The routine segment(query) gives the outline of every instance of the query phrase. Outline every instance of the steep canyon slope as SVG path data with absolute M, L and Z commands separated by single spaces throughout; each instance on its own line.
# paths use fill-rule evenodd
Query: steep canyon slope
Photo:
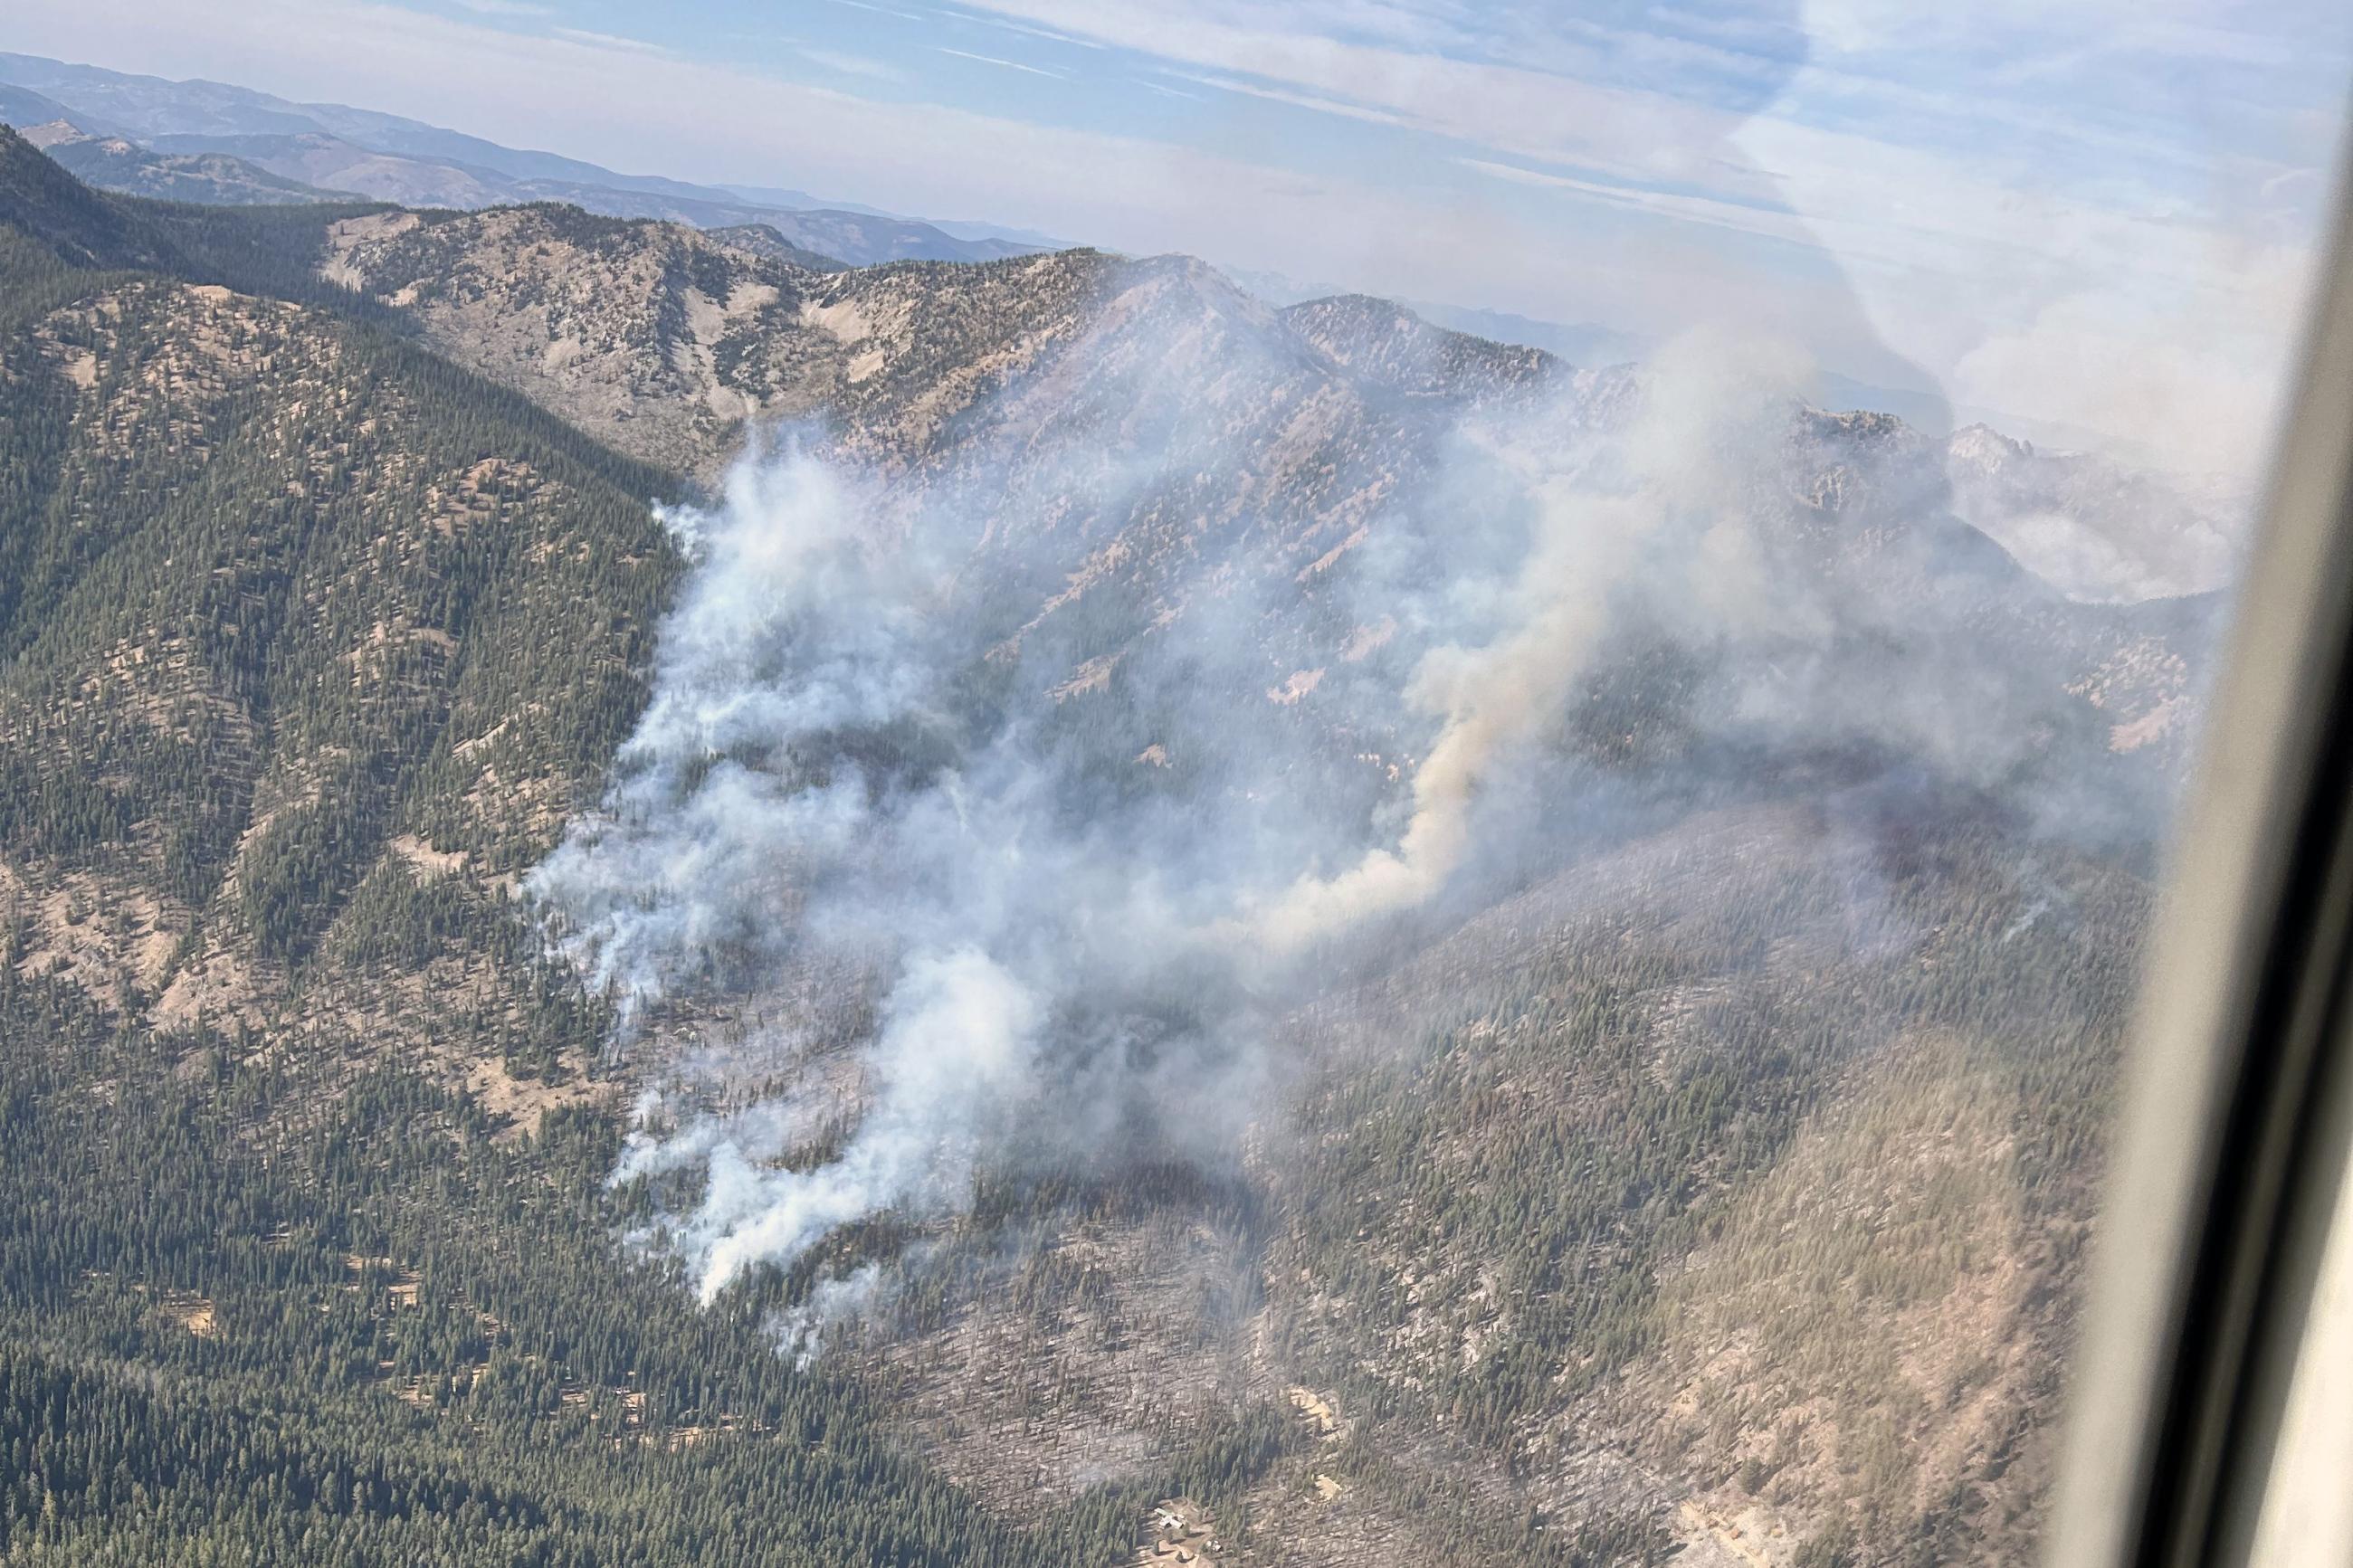
M 1778 404 L 1732 542 L 1670 519 L 1659 548 L 1725 568 L 1624 564 L 1593 653 L 1475 796 L 1483 837 L 1436 896 L 1247 984 L 1187 972 L 1193 1010 L 1238 985 L 1262 1103 L 1156 1079 L 1092 1142 L 1006 1134 L 953 1203 L 877 1212 L 695 1305 L 679 1260 L 619 1250 L 618 1235 L 696 1210 L 691 1167 L 607 1188 L 629 1100 L 653 1087 L 664 1131 L 793 1109 L 776 1166 L 821 1170 L 877 1100 L 869 973 L 840 973 L 824 1028 L 807 1030 L 809 964 L 779 941 L 802 894 L 761 873 L 685 902 L 721 932 L 635 1002 L 550 960 L 513 892 L 598 805 L 664 682 L 660 629 L 761 496 L 725 489 L 752 433 L 856 483 L 875 533 L 956 549 L 923 668 L 950 675 L 916 728 L 794 731 L 800 752 L 733 755 L 747 775 L 849 769 L 914 795 L 1014 745 L 1057 814 L 1106 823 L 1228 879 L 1263 841 L 1324 874 L 1398 826 L 1443 718 L 1400 698 L 1435 652 L 1509 628 L 1514 574 L 1549 496 L 1596 505 L 1668 373 L 1582 371 L 1351 298 L 1270 310 L 1193 261 L 1089 253 L 819 271 L 746 239 L 565 209 L 271 211 L 237 245 L 171 209 L 94 197 L 12 139 L 0 142 L 9 275 L 0 896 L 11 916 L 12 1086 L 12 1203 L 133 1212 L 80 1147 L 171 1124 L 218 1167 L 180 1229 L 52 1232 L 10 1261 L 8 1312 L 45 1327 L 6 1374 L 126 1393 L 159 1368 L 189 1444 L 258 1400 L 307 1435 L 361 1410 L 379 1461 L 304 1436 L 320 1496 L 382 1486 L 384 1505 L 305 1502 L 360 1561 L 394 1560 L 440 1528 L 484 1559 L 536 1538 L 587 1562 L 619 1519 L 654 1561 L 765 1498 L 766 1561 L 1106 1561 L 1164 1545 L 1218 1562 L 1746 1562 L 2018 1561 L 2031 1536 L 2155 828 L 2182 759 L 2213 605 L 2081 604 L 1955 514 L 1950 449 L 1889 420 Z M 83 1546 L 186 1521 L 195 1500 L 154 1479 L 150 1515 L 69 1505 Z M 1773 611 L 1734 626 L 1687 595 L 1735 583 Z M 129 1108 L 118 1129 L 58 1111 L 91 1086 Z M 390 1501 L 440 1488 L 496 1497 L 482 1515 Z M 2063 514 L 2068 460 L 2019 480 Z M 703 763 L 668 784 L 690 805 L 729 772 Z M 808 1369 L 776 1345 L 779 1320 L 815 1331 Z M 259 1381 L 290 1353 L 321 1368 L 290 1392 Z M 334 1348 L 288 1337 L 314 1297 Z M 1527 475 L 1524 454 L 1592 451 L 1592 461 Z M 815 1312 L 859 1281 L 863 1310 Z
M 1954 515 L 1947 447 L 1884 417 L 1795 412 L 1780 446 L 1764 542 L 1790 619 L 1837 627 L 1767 650 L 1804 668 L 1762 694 L 1735 650 L 1632 616 L 1562 721 L 1592 796 L 1620 807 L 1629 860 L 1683 865 L 1676 912 L 1645 879 L 1617 885 L 1587 925 L 1534 926 L 1492 963 L 1490 1016 L 1456 1021 L 1460 982 L 1376 960 L 1373 1074 L 1304 1022 L 1284 1026 L 1298 1062 L 1347 1061 L 1328 1154 L 1293 1125 L 1237 1164 L 1215 1104 L 1167 1107 L 1173 1139 L 1240 1188 L 1190 1201 L 1251 1216 L 1203 1229 L 1186 1203 L 1033 1237 L 1021 1275 L 932 1300 L 928 1260 L 898 1288 L 933 1303 L 864 1352 L 905 1394 L 952 1469 L 1005 1498 L 1079 1488 L 1147 1455 L 1166 1422 L 1273 1400 L 1311 1375 L 1353 1415 L 1347 1458 L 1302 1458 L 1257 1496 L 1280 1552 L 1352 1551 L 1437 1532 L 1459 1554 L 1480 1520 L 1524 1513 L 1630 1536 L 1670 1499 L 1662 1528 L 1696 1544 L 1753 1530 L 1767 1554 L 1940 1539 L 2016 1545 L 2031 1511 L 2053 1385 L 2103 1077 L 2125 994 L 2139 896 L 2135 867 L 2178 764 L 2211 606 L 2078 605 Z M 907 267 L 799 277 L 669 230 L 608 228 L 596 256 L 546 233 L 562 216 L 478 216 L 331 240 L 335 274 L 419 317 L 430 341 L 649 457 L 713 473 L 737 416 L 804 420 L 815 442 L 889 477 L 894 497 L 946 497 L 978 542 L 976 638 L 1101 770 L 1246 797 L 1231 731 L 1282 750 L 1282 784 L 1344 816 L 1377 819 L 1430 737 L 1354 687 L 1393 691 L 1445 628 L 1368 614 L 1352 555 L 1410 576 L 1412 549 L 1474 548 L 1442 531 L 1465 419 L 1533 412 L 1565 435 L 1624 420 L 1643 382 L 1435 330 L 1377 300 L 1335 300 L 1271 311 L 1193 263 L 1070 253 L 971 268 Z M 739 995 L 681 1034 L 734 1042 L 753 1076 L 844 1071 L 763 1055 L 763 1032 L 795 1004 L 753 954 L 729 971 Z M 1808 1212 L 1811 1244 L 1750 1216 L 1828 1147 L 1861 1159 L 1853 1196 Z M 1912 1240 L 1857 1297 L 1810 1300 L 1812 1254 L 1890 1227 Z M 1443 1170 L 1448 1148 L 1509 1150 L 1444 1224 L 1383 1169 Z M 1404 1464 L 1422 1486 L 1471 1487 L 1457 1509 L 1382 1510 Z M 1754 885 L 1755 917 L 1695 941 L 1695 907 Z M 1815 1360 L 1842 1334 L 1882 1345 L 1869 1369 L 1826 1375 Z M 1444 954 L 1475 900 L 1396 941 Z M 1588 1212 L 1570 1173 L 1623 1168 L 1622 1187 Z M 1156 1177 L 1134 1172 L 1082 1202 L 1130 1209 Z M 1432 1068 L 1398 1066 L 1397 1048 L 1435 1030 L 1447 1041 Z M 1923 1136 L 1953 1147 L 1917 1173 L 1889 1150 Z M 1746 1309 L 1709 1302 L 1711 1268 L 1746 1281 Z M 693 1092 L 719 1106 L 761 1095 L 723 1073 Z M 1826 927 L 1785 926 L 1788 899 L 1818 904 Z M 1306 1015 L 1365 1010 L 1343 984 Z M 1482 1062 L 1499 1036 L 1514 1045 L 1516 1071 Z M 1282 712 L 1284 738 L 1268 743 L 1250 710 Z M 1168 699 L 1172 669 L 1216 700 Z M 708 258 L 656 264 L 651 253 L 686 243 Z M 1538 866 L 1577 854 L 1538 833 Z M 1674 934 L 1628 954 L 1645 920 Z M 1301 1126 L 1327 1102 L 1295 1084 Z M 834 1113 L 856 1121 L 855 1072 Z M 2010 973 L 2030 951 L 2050 979 Z

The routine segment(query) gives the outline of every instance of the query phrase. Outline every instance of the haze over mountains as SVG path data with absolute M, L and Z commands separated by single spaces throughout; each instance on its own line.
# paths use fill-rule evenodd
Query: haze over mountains
M 194 1540 L 230 1561 L 565 1562 L 997 1563 L 1833 1564 L 2022 1561 L 2032 1549 L 2112 1073 L 2157 852 L 2210 654 L 2227 539 L 2179 496 L 2097 461 L 1808 404 L 1808 368 L 1765 345 L 1694 340 L 1635 366 L 1578 366 L 1353 295 L 1269 306 L 1196 260 L 1075 251 L 844 268 L 750 233 L 566 207 L 170 206 L 95 193 L 0 131 L 0 911 L 2 1429 L 40 1484 L 0 1489 L 0 1548 L 127 1559 Z M 249 97 L 222 89 L 201 135 L 389 137 L 363 124 L 253 125 Z
M 827 202 L 797 189 L 696 184 L 659 176 L 629 175 L 552 153 L 519 151 L 394 115 L 329 104 L 301 104 L 221 83 L 167 81 L 26 56 L 0 54 L 0 124 L 76 129 L 92 141 L 58 155 L 100 187 L 174 199 L 248 201 L 281 181 L 409 205 L 460 207 L 554 199 L 610 216 L 658 217 L 708 228 L 769 228 L 779 248 L 808 266 L 819 256 L 856 266 L 896 259 L 980 259 L 1066 246 L 1052 237 L 977 222 L 913 222 L 851 202 Z M 1952 407 L 1939 392 L 1859 381 L 1829 365 L 1820 372 L 1815 395 L 1827 408 L 1894 413 L 1936 436 L 1979 423 L 2061 449 L 2100 449 L 2112 444 L 2087 431 L 1979 406 Z M 1567 324 L 1451 302 L 1409 301 L 1427 320 L 1479 336 L 1546 350 L 1581 366 L 1642 360 L 1658 347 L 1656 339 L 1594 322 Z M 2247 486 L 2194 475 L 2182 480 L 2210 496 L 2206 508 L 2234 536 L 2253 504 Z M 1282 305 L 1343 290 L 1267 273 L 1237 275 L 1252 292 Z M 2166 578 L 2161 587 L 2179 592 L 2213 583 Z M 97 143 L 111 141 L 132 144 L 103 153 Z
M 0 54 L 0 121 L 22 130 L 62 121 L 94 140 L 122 139 L 164 156 L 208 155 L 235 161 L 221 173 L 224 191 L 250 186 L 256 172 L 323 193 L 348 193 L 408 205 L 469 208 L 553 199 L 611 216 L 656 217 L 707 227 L 765 224 L 789 245 L 854 266 L 897 259 L 978 260 L 1039 248 L 1036 245 L 972 229 L 958 236 L 923 223 L 830 205 L 801 192 L 766 189 L 756 196 L 653 176 L 629 175 L 547 153 L 522 152 L 400 117 L 331 104 L 298 104 L 245 89 L 210 82 L 174 82 L 19 55 Z M 174 190 L 136 187 L 139 173 L 83 156 L 77 170 L 108 188 L 185 200 L 214 200 L 185 172 Z

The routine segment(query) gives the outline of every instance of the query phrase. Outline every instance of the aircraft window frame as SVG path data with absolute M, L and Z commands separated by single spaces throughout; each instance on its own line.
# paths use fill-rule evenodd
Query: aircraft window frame
M 2336 1207 L 2353 1107 L 2348 958 L 2353 958 L 2353 189 L 2341 179 L 2328 263 L 2315 291 L 2297 393 L 2282 436 L 2263 529 L 2238 594 L 2229 655 L 2211 695 L 2200 778 L 2173 844 L 2174 862 L 2140 999 L 2089 1297 L 2070 1372 L 2073 1396 L 2057 1505 L 2042 1555 L 2065 1568 L 2167 1568 L 2245 1561 L 2252 1546 L 2323 1240 Z

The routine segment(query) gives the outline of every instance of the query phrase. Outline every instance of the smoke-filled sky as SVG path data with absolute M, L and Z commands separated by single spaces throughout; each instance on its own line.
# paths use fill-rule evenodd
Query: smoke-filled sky
M 1140 253 L 1176 250 L 1288 279 L 1661 336 L 1718 317 L 1792 333 L 1834 371 L 2002 413 L 2016 429 L 2083 432 L 2177 467 L 2245 469 L 2257 458 L 2329 188 L 2353 48 L 2353 13 L 2329 0 L 1998 0 L 1929 7 L 1905 0 L 1698 0 L 1683 5 L 1449 0 L 710 0 L 651 9 L 611 0 L 255 0 L 231 8 L 154 0 L 35 0 L 10 9 L 0 45 L 130 70 L 231 80 L 299 100 L 337 100 L 645 173 L 795 190 L 929 216 L 983 220 Z

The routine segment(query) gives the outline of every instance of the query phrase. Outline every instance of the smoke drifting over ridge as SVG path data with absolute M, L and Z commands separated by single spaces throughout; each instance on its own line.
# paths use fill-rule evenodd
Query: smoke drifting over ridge
M 1502 593 L 1493 639 L 1473 648 L 1443 642 L 1424 655 L 1402 695 L 1407 705 L 1443 721 L 1412 778 L 1413 812 L 1395 848 L 1375 847 L 1338 876 L 1302 878 L 1253 923 L 1260 935 L 1282 950 L 1430 898 L 1461 868 L 1471 848 L 1473 807 L 1491 771 L 1558 721 L 1603 647 L 1614 603 L 1632 573 L 1664 563 L 1645 551 L 1666 533 L 1689 549 L 1673 581 L 1653 586 L 1684 591 L 1727 626 L 1753 617 L 1767 603 L 1741 496 L 1744 484 L 1767 466 L 1785 433 L 1787 402 L 1804 385 L 1809 368 L 1799 353 L 1778 345 L 1732 342 L 1711 333 L 1680 340 L 1652 370 L 1650 396 L 1623 434 L 1597 452 L 1588 442 L 1543 447 L 1526 432 L 1480 432 L 1472 437 L 1524 490 L 1535 520 L 1524 558 Z
M 1287 343 L 1252 340 L 1253 351 L 1136 395 L 1113 417 L 1057 429 L 1010 395 L 952 458 L 886 477 L 834 449 L 795 441 L 746 456 L 716 506 L 672 517 L 697 563 L 662 636 L 649 710 L 620 754 L 605 809 L 578 824 L 527 885 L 565 948 L 634 1031 L 665 1005 L 714 993 L 755 999 L 753 1036 L 731 1047 L 744 1079 L 784 1088 L 709 1107 L 655 1084 L 617 1174 L 701 1173 L 700 1194 L 659 1226 L 711 1300 L 748 1267 L 798 1261 L 840 1227 L 886 1211 L 917 1221 L 957 1212 L 984 1169 L 1113 1171 L 1133 1159 L 1224 1160 L 1286 1079 L 1277 1022 L 1320 983 L 1319 962 L 1368 922 L 1461 908 L 1557 858 L 1604 799 L 1655 813 L 1753 782 L 1758 756 L 1853 751 L 2009 790 L 2047 762 L 2069 666 L 1987 639 L 1988 596 L 2048 608 L 1990 545 L 1980 557 L 1946 531 L 1882 533 L 1859 558 L 1806 489 L 1822 465 L 1791 432 L 1807 367 L 1774 347 L 1697 339 L 1661 355 L 1630 401 L 1583 379 L 1483 400 L 1391 401 L 1321 368 L 1265 438 L 1231 410 L 1303 377 Z M 1294 568 L 1269 463 L 1315 410 L 1326 431 L 1411 432 L 1412 450 L 1356 493 L 1373 497 L 1346 544 Z M 1872 473 L 1895 509 L 1936 508 L 1936 488 Z M 823 1286 L 826 1300 L 861 1300 L 870 1275 Z M 1183 342 L 1156 342 L 1135 363 L 1181 362 Z

